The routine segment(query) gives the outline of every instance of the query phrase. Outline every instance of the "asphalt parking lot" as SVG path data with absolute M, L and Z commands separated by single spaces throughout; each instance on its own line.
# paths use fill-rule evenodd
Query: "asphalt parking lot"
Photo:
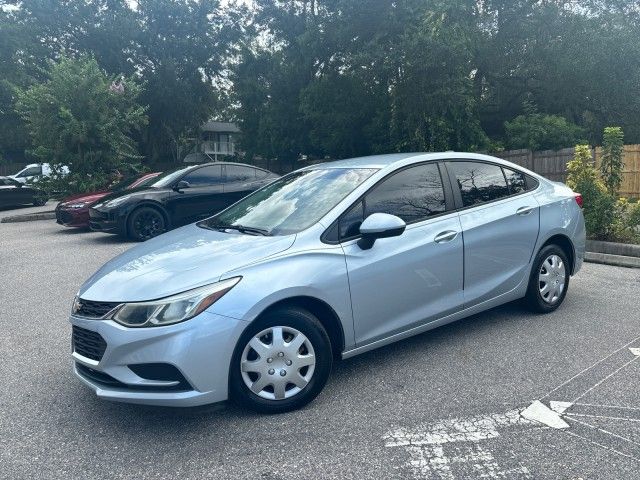
M 71 370 L 69 310 L 78 286 L 106 260 L 134 245 L 112 236 L 62 229 L 52 221 L 0 224 L 0 478 L 215 478 L 288 479 L 311 478 L 401 478 L 469 479 L 480 478 L 549 479 L 637 479 L 640 468 L 640 346 L 640 271 L 587 263 L 572 283 L 564 305 L 550 316 L 531 315 L 514 303 L 337 364 L 325 391 L 302 411 L 276 416 L 260 416 L 228 404 L 186 409 L 153 408 L 100 401 L 74 377 Z M 555 428 L 520 415 L 538 399 L 554 421 L 566 424 L 568 428 Z

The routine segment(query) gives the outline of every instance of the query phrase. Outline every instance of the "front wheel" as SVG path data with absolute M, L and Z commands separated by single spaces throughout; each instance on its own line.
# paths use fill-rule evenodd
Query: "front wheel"
M 326 331 L 318 319 L 307 311 L 295 308 L 282 308 L 269 313 L 247 328 L 236 347 L 230 368 L 230 394 L 233 399 L 244 406 L 263 413 L 281 413 L 301 408 L 315 398 L 326 384 L 332 365 L 332 353 L 330 341 Z
M 139 207 L 131 213 L 127 223 L 127 228 L 128 236 L 133 239 L 139 241 L 144 241 L 166 232 L 166 225 L 164 217 L 160 211 L 152 207 Z
M 566 295 L 569 284 L 570 274 L 570 267 L 565 253 L 558 245 L 548 245 L 539 252 L 535 259 L 525 300 L 528 307 L 535 312 L 548 313 L 557 309 L 562 303 Z
M 33 205 L 36 206 L 43 206 L 47 203 L 48 199 L 43 195 L 35 195 L 33 199 Z

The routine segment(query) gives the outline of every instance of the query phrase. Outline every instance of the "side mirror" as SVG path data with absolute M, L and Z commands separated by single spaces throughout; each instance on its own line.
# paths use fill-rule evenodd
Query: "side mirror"
M 401 235 L 406 230 L 406 223 L 400 218 L 393 215 L 382 213 L 375 213 L 368 216 L 361 225 L 359 230 L 362 237 L 358 242 L 359 247 L 364 250 L 372 248 L 376 240 L 380 238 L 387 238 Z
M 188 181 L 182 180 L 178 182 L 174 188 L 174 190 L 179 192 L 184 189 L 190 188 L 190 184 Z

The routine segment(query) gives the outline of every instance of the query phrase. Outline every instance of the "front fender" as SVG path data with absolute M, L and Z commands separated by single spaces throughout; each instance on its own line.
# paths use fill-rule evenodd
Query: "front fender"
M 354 345 L 354 331 L 346 264 L 341 246 L 327 246 L 314 249 L 289 253 L 242 268 L 225 273 L 221 278 L 227 278 L 235 276 L 243 276 L 242 280 L 226 295 L 214 304 L 209 310 L 215 313 L 251 322 L 270 306 L 278 302 L 294 297 L 311 297 L 322 301 L 333 309 L 341 322 L 347 349 Z

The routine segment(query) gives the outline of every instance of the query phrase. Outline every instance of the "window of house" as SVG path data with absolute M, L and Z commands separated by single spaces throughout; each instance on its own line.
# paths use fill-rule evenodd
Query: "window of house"
M 476 162 L 456 161 L 447 164 L 449 171 L 453 176 L 460 190 L 464 207 L 470 206 L 500 199 L 509 195 L 509 190 L 501 167 L 494 164 Z

